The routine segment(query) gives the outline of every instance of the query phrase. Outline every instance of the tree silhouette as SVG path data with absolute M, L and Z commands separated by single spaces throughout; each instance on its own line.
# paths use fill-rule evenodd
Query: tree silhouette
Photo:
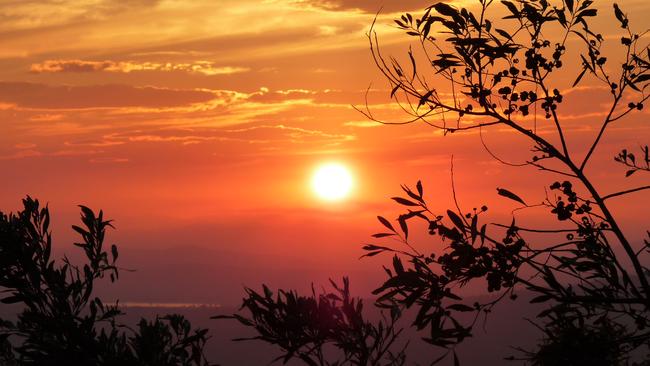
M 105 220 L 101 211 L 97 215 L 87 207 L 80 206 L 83 226 L 72 226 L 81 236 L 83 241 L 73 244 L 83 250 L 87 260 L 82 266 L 75 265 L 65 256 L 60 264 L 51 258 L 52 242 L 49 229 L 50 215 L 48 207 L 40 207 L 39 201 L 28 197 L 23 200 L 24 209 L 20 212 L 5 214 L 0 211 L 0 285 L 5 295 L 0 301 L 5 304 L 20 304 L 22 309 L 16 322 L 0 319 L 0 362 L 4 365 L 63 365 L 204 366 L 208 364 L 203 354 L 203 348 L 208 338 L 206 329 L 192 329 L 191 324 L 180 315 L 167 315 L 150 321 L 142 319 L 133 331 L 116 320 L 122 313 L 117 304 L 107 304 L 93 294 L 95 282 L 107 276 L 113 281 L 117 280 L 119 272 L 116 262 L 118 255 L 118 248 L 113 244 L 108 252 L 104 245 L 106 229 L 112 227 L 110 220 Z
M 518 289 L 526 289 L 535 295 L 530 302 L 546 304 L 534 324 L 543 331 L 544 338 L 537 350 L 523 351 L 523 357 L 536 365 L 623 365 L 632 363 L 635 353 L 649 354 L 650 336 L 648 328 L 650 300 L 649 269 L 641 261 L 650 251 L 650 242 L 631 243 L 608 204 L 611 199 L 649 189 L 647 185 L 604 195 L 586 169 L 609 127 L 641 108 L 649 96 L 645 91 L 650 79 L 650 50 L 642 43 L 642 34 L 634 33 L 623 10 L 614 3 L 614 17 L 626 35 L 617 40 L 622 50 L 611 58 L 621 57 L 621 64 L 614 64 L 602 53 L 606 38 L 589 27 L 597 12 L 590 0 L 565 0 L 555 5 L 545 0 L 499 1 L 507 16 L 496 20 L 488 18 L 494 10 L 493 0 L 479 0 L 477 13 L 441 2 L 427 8 L 420 18 L 407 13 L 394 22 L 421 46 L 422 59 L 409 48 L 408 67 L 381 52 L 374 26 L 368 35 L 375 64 L 391 85 L 391 96 L 409 116 L 406 121 L 387 122 L 377 119 L 368 107 L 359 110 L 369 118 L 384 123 L 426 123 L 446 134 L 497 127 L 512 130 L 532 143 L 532 153 L 523 164 L 558 176 L 540 206 L 558 220 L 557 230 L 520 226 L 513 217 L 510 224 L 485 223 L 486 208 L 467 210 L 457 207 L 439 213 L 426 202 L 420 181 L 415 188 L 403 187 L 405 196 L 392 198 L 408 210 L 397 218 L 395 227 L 386 218 L 378 217 L 385 230 L 374 237 L 397 239 L 403 246 L 376 244 L 364 246 L 368 257 L 387 252 L 394 254 L 393 265 L 384 284 L 375 290 L 380 302 L 398 303 L 417 310 L 415 327 L 428 330 L 426 341 L 445 350 L 459 363 L 454 347 L 470 336 L 481 314 L 486 314 L 505 297 L 516 298 Z M 604 85 L 612 97 L 606 117 L 597 124 L 598 135 L 585 147 L 571 149 L 565 132 L 566 124 L 557 107 L 564 101 L 561 89 L 578 85 L 588 75 Z M 443 254 L 421 253 L 408 237 L 411 221 L 424 220 L 430 235 L 446 243 Z M 626 176 L 648 172 L 648 146 L 641 148 L 641 159 L 624 149 L 614 159 L 627 167 Z M 494 297 L 491 301 L 468 303 L 458 294 L 458 289 L 470 283 L 482 283 Z M 577 62 L 582 66 L 573 83 L 564 84 L 563 65 Z M 577 60 L 565 60 L 568 40 L 574 38 L 583 46 Z M 522 198 L 507 189 L 497 188 L 497 193 L 524 208 L 530 207 Z M 484 148 L 499 162 L 516 166 L 493 153 L 481 138 Z M 472 322 L 459 321 L 459 313 L 473 313 Z M 554 28 L 562 30 L 559 38 L 547 38 Z M 552 128 L 553 134 L 538 132 L 538 126 Z M 636 210 L 646 207 L 641 200 Z

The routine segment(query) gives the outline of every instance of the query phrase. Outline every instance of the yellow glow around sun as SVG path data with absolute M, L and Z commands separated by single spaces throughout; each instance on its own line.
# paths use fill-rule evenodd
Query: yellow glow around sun
M 312 178 L 312 187 L 314 191 L 320 198 L 331 201 L 340 200 L 348 196 L 353 186 L 353 178 L 349 171 L 344 165 L 336 163 L 328 163 L 317 168 Z

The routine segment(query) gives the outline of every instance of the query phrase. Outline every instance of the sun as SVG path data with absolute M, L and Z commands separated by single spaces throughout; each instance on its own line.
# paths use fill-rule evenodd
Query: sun
M 340 200 L 348 196 L 352 189 L 353 185 L 353 179 L 351 173 L 344 165 L 337 163 L 328 163 L 322 165 L 317 168 L 312 178 L 312 188 L 318 197 L 325 200 L 332 201 Z

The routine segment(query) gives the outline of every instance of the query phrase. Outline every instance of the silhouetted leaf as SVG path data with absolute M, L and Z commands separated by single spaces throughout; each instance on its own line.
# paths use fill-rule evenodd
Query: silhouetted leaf
M 613 6 L 615 14 L 615 16 L 622 24 L 624 21 L 625 17 L 623 13 L 620 9 L 618 5 L 619 4 L 614 3 Z
M 503 1 L 500 2 L 505 5 L 513 15 L 513 16 L 518 17 L 520 16 L 520 13 L 518 9 L 512 2 L 503 0 Z
M 494 30 L 505 38 L 512 41 L 512 37 L 509 33 L 502 29 L 498 29 L 498 28 Z
M 392 197 L 391 199 L 402 205 L 409 206 L 418 206 L 418 204 L 403 198 L 399 197 Z
M 463 220 L 454 212 L 450 210 L 447 210 L 447 214 L 450 219 L 454 224 L 461 232 L 465 232 L 465 226 Z
M 396 86 L 391 90 L 390 97 L 393 98 L 395 94 L 399 89 L 401 85 L 402 84 L 396 84 L 398 85 L 394 85 Z
M 497 188 L 497 190 L 498 194 L 502 196 L 513 200 L 522 203 L 523 205 L 527 205 L 525 203 L 520 197 L 513 193 L 505 189 L 499 188 Z
M 388 220 L 381 216 L 377 216 L 378 220 L 387 228 L 392 231 L 395 232 L 395 230 Z
M 634 81 L 635 83 L 644 82 L 650 80 L 650 74 L 641 74 L 643 75 L 639 75 Z
M 574 82 L 572 86 L 573 87 L 577 86 L 578 84 L 581 80 L 585 74 L 587 70 L 586 66 L 580 73 Z
M 115 261 L 118 257 L 118 250 L 117 246 L 113 244 L 111 247 L 112 257 L 113 255 L 113 261 Z
M 486 229 L 487 225 L 485 224 L 481 226 L 480 232 L 481 242 L 482 246 L 485 242 L 486 233 Z
M 475 311 L 475 309 L 471 307 L 464 304 L 453 304 L 446 307 L 449 309 L 450 309 L 462 312 L 468 312 Z
M 395 270 L 397 275 L 404 273 L 404 268 L 402 264 L 401 260 L 396 254 L 393 258 L 393 266 Z
M 542 303 L 552 299 L 552 297 L 548 295 L 540 295 L 530 300 L 530 303 Z
M 454 16 L 458 14 L 457 10 L 455 9 L 451 6 L 445 3 L 441 2 L 438 3 L 434 5 L 433 4 L 434 9 L 441 14 L 448 16 Z
M 474 243 L 478 234 L 477 227 L 478 220 L 478 216 L 476 215 L 474 215 L 471 222 L 470 229 L 472 243 Z
M 406 217 L 402 215 L 402 216 L 399 217 L 398 221 L 401 229 L 404 234 L 404 238 L 407 239 L 408 239 L 408 226 L 406 222 Z
M 593 17 L 597 15 L 597 9 L 587 9 L 582 11 L 576 16 L 579 17 Z
M 372 237 L 379 238 L 380 238 L 388 236 L 393 236 L 397 234 L 393 233 L 375 233 L 377 234 L 373 234 Z
M 565 0 L 566 5 L 569 10 L 571 13 L 573 12 L 574 2 L 573 0 Z

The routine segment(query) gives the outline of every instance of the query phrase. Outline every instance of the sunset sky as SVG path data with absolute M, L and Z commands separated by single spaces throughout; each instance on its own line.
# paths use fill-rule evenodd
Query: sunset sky
M 492 220 L 507 219 L 515 205 L 498 197 L 495 187 L 506 187 L 532 202 L 540 202 L 555 177 L 527 168 L 510 168 L 497 163 L 485 152 L 476 133 L 444 137 L 425 125 L 388 126 L 370 122 L 351 105 L 364 106 L 367 87 L 371 111 L 384 119 L 400 120 L 400 110 L 389 101 L 390 88 L 373 65 L 365 34 L 382 4 L 377 29 L 384 52 L 403 58 L 411 41 L 391 22 L 403 11 L 422 12 L 428 1 L 314 0 L 229 0 L 211 1 L 147 0 L 58 0 L 36 1 L 0 0 L 0 211 L 17 210 L 25 194 L 50 203 L 54 221 L 54 239 L 60 253 L 73 253 L 71 224 L 78 222 L 78 203 L 106 212 L 117 228 L 108 239 L 120 245 L 122 266 L 138 271 L 123 273 L 122 281 L 106 291 L 124 301 L 237 303 L 244 285 L 254 287 L 264 282 L 277 286 L 304 287 L 349 273 L 360 294 L 379 284 L 382 259 L 359 259 L 362 244 L 380 229 L 376 215 L 394 216 L 400 211 L 389 198 L 400 194 L 400 184 L 414 185 L 421 178 L 431 204 L 442 212 L 451 204 L 450 162 L 452 154 L 459 202 L 468 209 L 488 204 Z M 595 136 L 598 120 L 606 111 L 609 94 L 587 78 L 580 88 L 568 90 L 578 71 L 578 62 L 565 69 L 567 77 L 557 83 L 568 99 L 562 106 L 575 154 L 584 153 L 584 145 Z M 611 159 L 623 147 L 635 149 L 650 138 L 647 109 L 612 127 L 589 171 L 605 191 L 639 185 L 642 177 L 623 179 L 624 171 Z M 349 197 L 339 201 L 322 201 L 311 189 L 310 180 L 317 166 L 330 162 L 342 163 L 350 170 L 354 183 Z M 529 156 L 529 144 L 510 133 L 494 129 L 484 133 L 485 140 L 498 154 L 522 153 L 512 158 L 519 163 Z M 646 192 L 615 202 L 614 206 L 624 217 L 635 241 L 643 236 L 648 212 L 624 210 L 626 203 L 650 198 Z M 598 1 L 602 14 L 593 26 L 617 43 L 620 36 L 609 1 Z M 650 13 L 650 2 L 634 0 L 621 4 L 636 29 L 643 31 Z

